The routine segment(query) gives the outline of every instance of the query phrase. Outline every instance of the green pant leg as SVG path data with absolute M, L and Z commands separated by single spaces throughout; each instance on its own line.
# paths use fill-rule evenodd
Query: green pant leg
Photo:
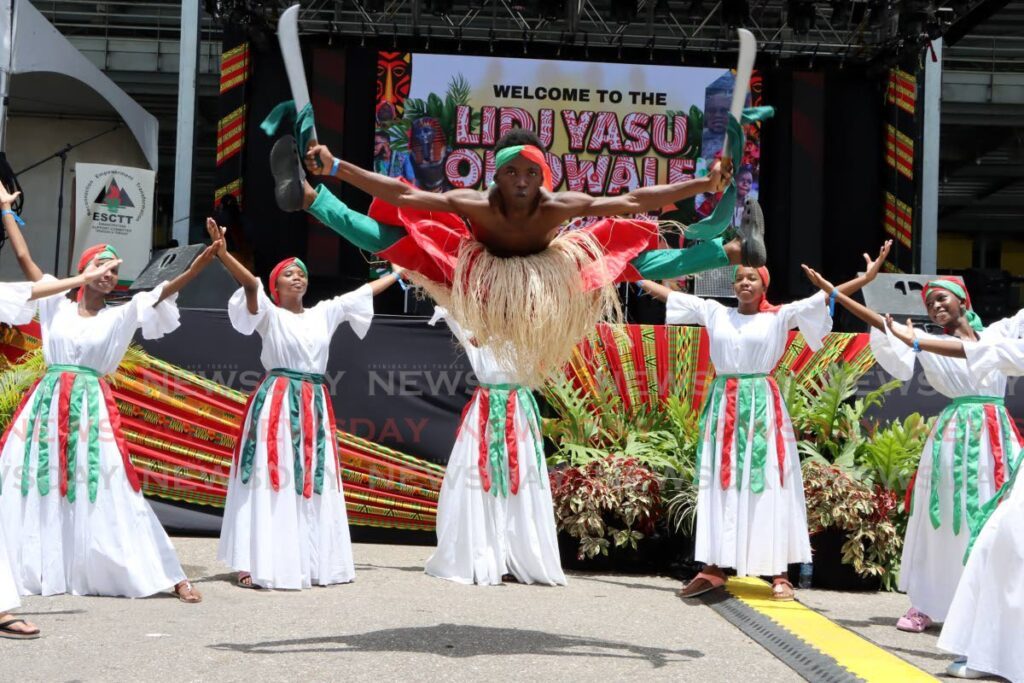
M 642 279 L 656 280 L 671 279 L 729 265 L 729 261 L 721 238 L 701 242 L 689 248 L 650 250 L 642 253 L 632 260 L 631 264 L 638 270 Z
M 321 185 L 317 191 L 317 196 L 308 209 L 309 213 L 322 223 L 359 248 L 369 252 L 378 253 L 388 248 L 407 235 L 406 230 L 402 227 L 382 224 L 367 216 L 352 210 L 328 190 L 325 186 Z

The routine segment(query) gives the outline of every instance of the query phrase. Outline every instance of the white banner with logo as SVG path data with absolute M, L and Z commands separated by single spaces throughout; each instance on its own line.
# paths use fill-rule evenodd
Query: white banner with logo
M 119 270 L 119 282 L 128 284 L 137 277 L 148 263 L 152 248 L 155 172 L 148 170 L 128 167 L 97 164 L 77 163 L 75 167 L 75 249 L 72 264 L 73 269 L 82 250 L 100 243 L 111 244 L 123 260 Z

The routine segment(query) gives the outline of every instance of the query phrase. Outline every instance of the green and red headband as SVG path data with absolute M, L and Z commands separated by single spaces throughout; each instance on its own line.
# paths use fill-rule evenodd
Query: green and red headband
M 269 283 L 271 298 L 274 303 L 278 303 L 277 279 L 284 270 L 293 265 L 297 266 L 305 273 L 308 279 L 308 269 L 304 263 L 298 258 L 292 257 L 283 260 L 275 266 L 271 272 L 269 279 Z
M 922 297 L 927 307 L 927 300 L 929 293 L 937 289 L 943 289 L 950 292 L 963 302 L 965 310 L 965 316 L 969 325 L 976 331 L 980 332 L 984 330 L 984 325 L 977 313 L 973 309 L 969 295 L 962 281 L 954 280 L 950 278 L 940 278 L 927 283 L 922 292 Z
M 550 192 L 553 188 L 551 169 L 546 160 L 545 153 L 537 147 L 532 145 L 514 145 L 502 149 L 495 154 L 495 170 L 498 170 L 517 157 L 521 156 L 530 161 L 539 165 L 542 169 L 543 187 Z
M 108 244 L 98 244 L 86 249 L 82 254 L 78 263 L 78 272 L 82 273 L 93 260 L 106 260 L 119 258 L 118 254 L 114 247 Z

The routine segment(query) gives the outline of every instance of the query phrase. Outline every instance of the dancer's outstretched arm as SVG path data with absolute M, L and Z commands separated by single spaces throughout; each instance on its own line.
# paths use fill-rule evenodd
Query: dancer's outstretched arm
M 810 282 L 827 294 L 832 294 L 834 289 L 836 293 L 836 301 L 858 318 L 873 327 L 880 330 L 885 331 L 885 320 L 878 314 L 859 303 L 844 293 L 841 288 L 837 288 L 815 271 L 805 265 L 801 265 Z
M 226 249 L 226 228 L 219 226 L 213 218 L 207 218 L 206 227 L 212 244 L 220 243 L 216 255 L 229 273 L 243 289 L 245 293 L 248 312 L 254 315 L 258 312 L 257 294 L 260 286 L 259 279 L 252 273 Z
M 609 197 L 595 197 L 581 192 L 560 192 L 554 195 L 556 206 L 564 213 L 563 220 L 584 216 L 589 217 L 616 216 L 659 211 L 665 207 L 703 193 L 723 191 L 728 186 L 731 179 L 731 172 L 722 168 L 721 162 L 716 162 L 706 177 L 674 183 L 639 188 L 621 195 Z
M 221 237 L 213 241 L 192 263 L 186 271 L 169 282 L 162 290 L 160 298 L 156 303 L 159 303 L 178 292 L 182 289 L 209 265 L 217 256 L 218 251 L 224 247 L 224 239 Z
M 842 295 L 851 296 L 875 279 L 882 265 L 886 260 L 892 245 L 892 240 L 890 239 L 883 244 L 876 259 L 872 260 L 867 253 L 862 254 L 865 260 L 866 266 L 864 274 L 839 285 L 837 288 Z
M 962 342 L 954 340 L 934 339 L 928 338 L 918 339 L 912 321 L 908 318 L 904 327 L 894 322 L 891 315 L 886 315 L 885 319 L 886 325 L 893 336 L 902 341 L 909 346 L 913 346 L 916 340 L 920 350 L 927 351 L 934 354 L 957 358 L 966 358 L 966 353 Z
M 399 208 L 408 207 L 424 210 L 464 214 L 485 209 L 489 206 L 485 195 L 475 190 L 453 190 L 441 193 L 428 192 L 402 182 L 397 179 L 364 169 L 343 160 L 337 159 L 338 166 L 335 177 L 356 187 Z M 315 145 L 306 153 L 306 167 L 311 172 L 329 176 L 336 159 L 326 145 Z
M 667 302 L 669 296 L 672 292 L 672 290 L 665 286 L 649 280 L 642 280 L 637 283 L 643 290 L 660 301 Z
M 33 283 L 30 300 L 49 297 L 77 287 L 81 287 L 100 278 L 112 269 L 117 267 L 122 263 L 122 259 L 112 259 L 99 264 L 91 262 L 81 274 L 71 277 L 58 280 L 40 280 Z
M 371 289 L 373 296 L 376 296 L 387 289 L 398 281 L 404 271 L 400 268 L 396 267 L 392 272 L 375 280 L 368 283 Z
M 35 282 L 43 278 L 43 271 L 33 260 L 26 242 L 14 215 L 10 212 L 13 204 L 21 193 L 19 192 L 11 193 L 0 183 L 0 210 L 4 211 L 2 222 L 19 264 L 27 280 Z

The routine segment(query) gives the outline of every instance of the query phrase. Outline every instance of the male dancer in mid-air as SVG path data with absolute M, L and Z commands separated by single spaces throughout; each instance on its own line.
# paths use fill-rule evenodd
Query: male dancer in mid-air
M 601 319 L 615 318 L 618 302 L 613 282 L 675 278 L 730 264 L 764 265 L 763 220 L 756 203 L 750 202 L 732 243 L 713 238 L 686 249 L 661 249 L 657 222 L 610 217 L 582 229 L 559 232 L 569 220 L 584 217 L 609 217 L 654 212 L 701 193 L 722 191 L 731 183 L 731 172 L 718 161 L 705 178 L 641 188 L 613 197 L 595 197 L 579 192 L 552 192 L 551 173 L 538 137 L 530 131 L 517 129 L 504 134 L 495 147 L 494 184 L 485 191 L 461 189 L 440 193 L 427 192 L 336 158 L 327 147 L 312 142 L 304 158 L 311 174 L 332 175 L 376 197 L 367 217 L 351 210 L 322 186 L 315 192 L 294 162 L 294 141 L 283 137 L 275 147 L 271 161 L 279 206 L 288 211 L 303 209 L 359 247 L 401 266 L 483 344 L 499 349 L 524 384 L 536 385 L 570 357 L 573 348 Z M 733 119 L 729 137 L 742 149 L 742 129 Z M 731 218 L 733 208 L 722 206 Z

